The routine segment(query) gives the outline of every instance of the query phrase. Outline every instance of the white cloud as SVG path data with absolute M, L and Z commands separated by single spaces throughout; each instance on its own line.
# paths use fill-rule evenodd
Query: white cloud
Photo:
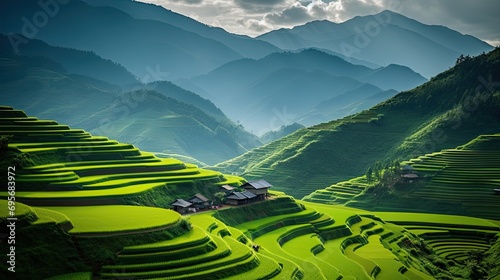
M 269 31 L 272 29 L 267 23 L 262 20 L 257 20 L 252 18 L 248 19 L 241 18 L 237 20 L 237 23 L 245 27 L 258 33 L 261 33 Z
M 326 19 L 335 22 L 342 22 L 356 16 L 374 14 L 387 9 L 394 11 L 427 24 L 433 24 L 444 25 L 463 33 L 472 35 L 491 42 L 500 42 L 500 18 L 497 13 L 500 9 L 500 0 L 480 0 L 476 1 L 464 0 L 421 0 L 417 1 L 411 0 L 140 0 L 160 5 L 179 13 L 187 15 L 193 14 L 198 16 L 197 20 L 210 25 L 220 25 L 229 32 L 254 36 L 273 29 L 304 24 L 309 21 Z
M 275 12 L 269 13 L 264 16 L 264 21 L 274 25 L 292 25 L 299 24 L 310 21 L 314 19 L 309 13 L 308 8 L 299 2 L 295 2 L 295 3 L 283 10 L 279 12 Z
M 271 29 L 275 29 L 283 27 L 291 27 L 309 22 L 315 20 L 329 20 L 335 22 L 339 22 L 344 21 L 358 15 L 365 15 L 377 13 L 385 9 L 381 0 L 340 0 L 334 1 L 315 0 L 311 1 L 297 1 L 279 10 L 272 11 L 264 14 L 260 19 L 251 18 L 243 21 L 237 21 L 244 26 L 252 29 L 256 31 Z M 251 28 L 256 26 L 257 24 L 258 28 Z M 266 27 L 265 29 L 261 27 Z

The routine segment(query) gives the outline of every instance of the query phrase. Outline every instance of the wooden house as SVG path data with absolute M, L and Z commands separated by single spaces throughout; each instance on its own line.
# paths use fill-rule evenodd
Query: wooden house
M 228 194 L 232 193 L 235 189 L 235 187 L 228 185 L 223 185 L 219 188 L 221 188 L 221 191 L 227 194 Z
M 404 174 L 414 173 L 414 170 L 412 166 L 410 165 L 403 165 L 401 168 L 401 172 Z
M 414 181 L 419 179 L 419 176 L 418 175 L 413 173 L 408 173 L 410 174 L 405 174 L 401 175 L 402 178 L 404 182 L 409 183 L 415 182 Z
M 188 213 L 192 205 L 193 204 L 189 202 L 184 200 L 185 199 L 176 199 L 175 201 L 170 204 L 171 205 L 173 206 L 174 211 L 176 211 L 181 214 L 183 214 Z
M 268 189 L 272 187 L 272 185 L 266 181 L 262 179 L 260 179 L 260 180 L 248 182 L 241 186 L 241 187 L 250 192 L 256 195 L 259 199 L 263 200 L 267 198 L 268 196 Z
M 242 192 L 233 192 L 226 197 L 226 203 L 230 205 L 240 205 L 247 204 L 256 200 L 258 196 L 248 191 L 244 191 Z
M 192 207 L 199 209 L 204 209 L 209 207 L 210 206 L 210 202 L 209 199 L 199 193 L 198 193 L 188 200 L 188 202 L 192 203 Z

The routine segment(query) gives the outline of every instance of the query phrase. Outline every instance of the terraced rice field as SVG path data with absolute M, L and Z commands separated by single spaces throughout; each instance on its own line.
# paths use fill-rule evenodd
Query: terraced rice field
M 484 252 L 490 248 L 493 241 L 496 240 L 500 227 L 497 225 L 486 220 L 469 217 L 428 214 L 400 213 L 381 213 L 375 213 L 385 220 L 404 227 L 410 232 L 424 239 L 436 254 L 444 259 L 462 262 L 468 259 L 469 252 L 476 250 L 480 252 Z
M 422 156 L 402 163 L 411 165 L 419 178 L 414 182 L 402 187 L 403 194 L 399 194 L 399 199 L 391 199 L 375 205 L 371 196 L 363 192 L 366 188 L 366 184 L 351 182 L 352 181 L 338 183 L 324 189 L 317 190 L 303 198 L 304 200 L 328 204 L 342 204 L 376 211 L 415 212 L 453 214 L 463 215 L 495 220 L 500 220 L 500 195 L 495 193 L 495 189 L 500 189 L 500 134 L 481 136 L 462 146 Z M 411 189 L 410 193 L 404 189 Z
M 405 237 L 404 228 L 396 226 L 389 227 L 381 220 L 361 210 L 351 209 L 341 206 L 329 206 L 313 203 L 304 203 L 306 209 L 293 214 L 271 216 L 235 225 L 252 243 L 261 246 L 260 253 L 270 256 L 283 265 L 282 272 L 288 275 L 300 275 L 306 279 L 339 279 L 343 277 L 347 279 L 418 279 L 433 279 L 427 274 L 420 271 L 421 266 L 411 266 L 410 262 L 401 260 L 412 260 L 408 254 L 403 254 L 400 245 L 401 240 Z M 207 225 L 209 220 L 205 217 L 198 219 Z M 223 215 L 231 215 L 228 211 Z M 288 262 L 279 262 L 286 259 Z
M 242 243 L 232 236 L 230 232 L 222 229 L 223 223 L 217 222 L 209 214 L 201 214 L 190 220 L 194 226 L 190 232 L 175 239 L 137 246 L 125 247 L 118 255 L 117 264 L 104 267 L 100 275 L 103 279 L 129 277 L 149 278 L 190 279 L 197 277 L 207 278 L 214 277 L 230 278 L 233 274 L 237 277 L 251 277 L 246 279 L 266 279 L 280 274 L 282 267 L 273 259 L 253 251 L 249 246 Z
M 261 155 L 265 155 L 269 150 L 283 150 L 294 143 L 296 137 L 304 136 L 308 132 L 305 130 L 298 130 L 292 134 L 284 137 L 279 141 L 274 141 L 263 146 L 253 149 L 252 157 L 248 158 L 244 158 L 246 162 L 261 162 Z M 228 172 L 249 173 L 245 170 L 242 170 L 234 167 L 240 166 L 240 161 L 245 157 L 241 156 L 232 160 L 216 165 L 216 169 Z M 262 172 L 266 172 L 270 170 L 265 169 L 261 169 Z M 259 165 L 259 167 L 267 167 L 269 166 Z
M 424 186 L 416 191 L 413 196 L 427 199 L 444 201 L 448 202 L 461 204 L 466 210 L 465 215 L 500 220 L 500 213 L 499 209 L 500 201 L 500 196 L 495 195 L 494 189 L 500 188 L 500 134 L 481 136 L 467 144 L 456 149 L 445 150 L 440 152 L 427 155 L 414 159 L 409 162 L 416 171 L 431 178 Z
M 307 201 L 329 204 L 344 204 L 354 199 L 366 189 L 366 185 L 364 184 L 349 182 L 342 182 L 329 186 L 324 189 L 318 189 L 307 195 L 303 199 Z
M 223 278 L 228 279 L 425 279 L 433 279 L 424 270 L 421 264 L 402 248 L 406 240 L 415 236 L 423 238 L 436 253 L 443 258 L 459 262 L 464 260 L 468 250 L 487 250 L 500 231 L 499 225 L 482 219 L 454 216 L 402 213 L 373 213 L 340 206 L 301 202 L 283 196 L 278 198 L 281 207 L 294 208 L 303 203 L 298 212 L 258 217 L 250 221 L 230 226 L 213 216 L 217 212 L 222 219 L 236 220 L 230 216 L 242 211 L 256 215 L 263 212 L 259 205 L 267 205 L 262 202 L 222 211 L 209 211 L 188 216 L 191 228 L 176 238 L 145 242 L 135 245 L 126 245 L 117 251 L 113 261 L 104 265 L 91 273 L 92 277 L 104 279 L 128 278 L 161 279 Z M 147 232 L 160 232 L 179 223 L 183 219 L 176 213 L 164 209 L 135 206 L 100 206 L 40 208 L 19 204 L 18 218 L 29 221 L 35 228 L 40 225 L 37 221 L 50 218 L 55 224 L 70 223 L 67 233 L 71 236 L 88 239 L 99 237 L 112 238 L 116 235 L 137 238 Z M 89 279 L 89 274 L 80 273 L 59 276 L 80 279 Z M 258 251 L 252 248 L 258 244 Z
M 133 206 L 121 205 L 101 205 L 103 206 L 59 207 L 46 207 L 46 209 L 52 210 L 65 216 L 72 222 L 74 228 L 69 231 L 70 234 L 81 235 L 96 233 L 103 234 L 109 232 L 126 232 L 142 230 L 156 230 L 167 227 L 179 222 L 181 217 L 178 213 L 171 210 L 157 208 Z M 148 217 L 146 220 L 144 217 Z
M 26 154 L 43 156 L 49 155 L 57 159 L 57 163 L 35 165 L 23 169 L 16 177 L 19 187 L 16 193 L 17 198 L 31 203 L 47 205 L 63 205 L 79 199 L 79 204 L 85 204 L 86 200 L 98 198 L 121 198 L 146 193 L 154 189 L 172 185 L 205 181 L 214 184 L 229 184 L 238 185 L 242 182 L 241 178 L 233 176 L 225 178 L 221 173 L 209 170 L 201 169 L 192 164 L 186 164 L 178 160 L 170 158 L 157 158 L 153 154 L 140 151 L 132 145 L 120 143 L 105 137 L 93 136 L 83 130 L 73 129 L 51 120 L 39 120 L 35 118 L 26 116 L 24 112 L 7 107 L 0 107 L 0 134 L 13 135 L 8 146 Z
M 421 260 L 408 252 L 408 246 L 419 237 L 440 257 L 457 263 L 466 262 L 470 250 L 486 251 L 498 237 L 500 230 L 498 222 L 478 218 L 438 215 L 372 212 L 341 206 L 344 202 L 359 198 L 366 186 L 355 181 L 340 183 L 315 193 L 314 199 L 319 202 L 330 202 L 338 205 L 329 205 L 296 200 L 282 193 L 272 192 L 272 199 L 243 206 L 208 211 L 182 216 L 168 209 L 133 205 L 113 205 L 126 202 L 138 204 L 152 198 L 137 197 L 157 189 L 169 189 L 178 184 L 181 188 L 196 182 L 210 183 L 210 187 L 228 183 L 239 185 L 243 179 L 236 176 L 225 176 L 218 172 L 200 169 L 196 166 L 173 159 L 160 159 L 149 153 L 139 151 L 135 147 L 60 125 L 53 121 L 39 121 L 11 108 L 0 107 L 0 133 L 8 133 L 14 136 L 9 146 L 27 155 L 51 157 L 53 163 L 41 163 L 17 171 L 16 213 L 19 238 L 31 244 L 20 248 L 18 256 L 31 265 L 23 273 L 31 273 L 29 278 L 72 279 L 281 279 L 432 279 Z M 450 164 L 450 157 L 432 161 L 422 158 L 414 168 L 436 177 L 452 166 L 471 167 L 471 163 L 461 157 L 451 157 L 455 164 Z M 475 175 L 479 183 L 491 185 L 493 170 L 480 171 L 478 166 Z M 468 151 L 492 147 L 489 137 L 457 150 Z M 272 171 L 271 162 L 262 162 L 261 175 Z M 0 224 L 7 223 L 7 214 L 3 210 L 0 214 Z M 7 209 L 7 200 L 0 200 L 0 209 Z M 316 178 L 310 182 L 320 183 L 328 178 Z M 22 203 L 24 201 L 39 205 L 35 207 Z M 303 141 L 311 141 L 305 132 Z M 494 165 L 496 161 L 491 156 L 489 164 Z M 436 184 L 447 178 L 438 177 Z M 48 264 L 59 264 L 55 269 Z

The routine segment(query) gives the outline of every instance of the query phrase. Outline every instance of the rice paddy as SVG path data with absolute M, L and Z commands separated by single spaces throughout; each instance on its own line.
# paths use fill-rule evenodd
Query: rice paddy
M 47 162 L 37 162 L 16 172 L 16 216 L 19 222 L 19 238 L 32 243 L 19 249 L 18 255 L 26 265 L 26 278 L 75 279 L 382 279 L 433 279 L 440 273 L 455 278 L 459 272 L 447 272 L 428 265 L 430 257 L 448 261 L 457 267 L 466 267 L 471 251 L 487 252 L 500 236 L 500 225 L 494 211 L 476 212 L 478 217 L 394 212 L 371 212 L 340 205 L 361 198 L 367 186 L 355 180 L 337 184 L 325 190 L 315 192 L 309 199 L 320 203 L 297 200 L 283 193 L 271 192 L 271 198 L 248 205 L 208 211 L 182 216 L 155 200 L 164 196 L 217 189 L 222 184 L 240 185 L 244 179 L 236 176 L 228 176 L 174 159 L 157 157 L 132 146 L 59 125 L 54 121 L 39 121 L 11 108 L 0 107 L 0 129 L 14 136 L 8 146 L 24 155 L 52 158 Z M 427 178 L 434 188 L 444 190 L 451 177 L 480 189 L 495 186 L 496 161 L 490 149 L 498 136 L 488 136 L 457 149 L 429 155 L 410 162 L 418 172 Z M 493 203 L 486 194 L 475 202 Z M 489 168 L 473 162 L 485 158 Z M 0 220 L 5 225 L 8 216 L 2 210 Z M 7 209 L 8 202 L 0 199 L 0 208 Z M 262 168 L 272 169 L 269 162 L 263 162 Z M 464 207 L 475 209 L 469 199 Z M 57 263 L 56 268 L 48 269 L 48 263 Z M 317 177 L 313 183 L 329 179 Z M 423 196 L 424 188 L 414 193 Z M 452 185 L 463 186 L 452 180 Z
M 153 230 L 169 226 L 179 222 L 181 217 L 177 212 L 170 210 L 158 208 L 120 205 L 103 205 L 101 206 L 86 206 L 76 207 L 72 206 L 64 207 L 47 207 L 46 209 L 52 210 L 63 214 L 71 220 L 74 228 L 68 232 L 71 234 L 83 234 L 98 233 L 125 232 L 145 230 Z
M 369 194 L 364 192 L 368 187 L 367 183 L 344 182 L 338 183 L 321 190 L 317 190 L 303 199 L 310 201 L 329 204 L 341 204 L 376 211 L 413 212 L 453 214 L 496 220 L 500 220 L 500 196 L 495 194 L 495 189 L 500 188 L 499 176 L 500 172 L 500 134 L 482 135 L 466 144 L 453 149 L 449 149 L 421 156 L 402 163 L 411 165 L 418 178 L 413 182 L 401 184 L 399 190 L 399 198 L 389 199 L 379 204 L 375 204 L 376 199 Z
M 26 116 L 24 112 L 3 106 L 0 110 L 0 134 L 13 135 L 8 146 L 30 156 L 41 156 L 50 155 L 58 160 L 45 164 L 37 164 L 23 169 L 16 177 L 19 186 L 16 193 L 18 199 L 41 205 L 63 205 L 77 201 L 80 205 L 95 204 L 95 198 L 109 198 L 120 199 L 150 192 L 155 189 L 199 182 L 207 182 L 211 184 L 229 184 L 238 185 L 242 183 L 243 179 L 232 175 L 228 180 L 219 172 L 203 169 L 191 164 L 186 164 L 179 160 L 171 158 L 158 158 L 150 153 L 140 151 L 132 145 L 122 143 L 99 136 L 93 136 L 82 130 L 72 129 L 65 125 L 60 125 L 51 120 L 39 120 L 35 118 Z M 3 197 L 7 193 L 1 193 Z

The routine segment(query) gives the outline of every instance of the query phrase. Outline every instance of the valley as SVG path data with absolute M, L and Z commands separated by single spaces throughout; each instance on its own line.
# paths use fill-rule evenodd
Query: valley
M 422 3 L 374 1 L 253 1 L 5 0 L 0 1 L 0 227 L 0 279 L 88 280 L 93 279 L 367 279 L 385 280 L 400 279 L 500 279 L 500 52 L 497 27 L 496 4 L 440 3 L 423 8 Z

